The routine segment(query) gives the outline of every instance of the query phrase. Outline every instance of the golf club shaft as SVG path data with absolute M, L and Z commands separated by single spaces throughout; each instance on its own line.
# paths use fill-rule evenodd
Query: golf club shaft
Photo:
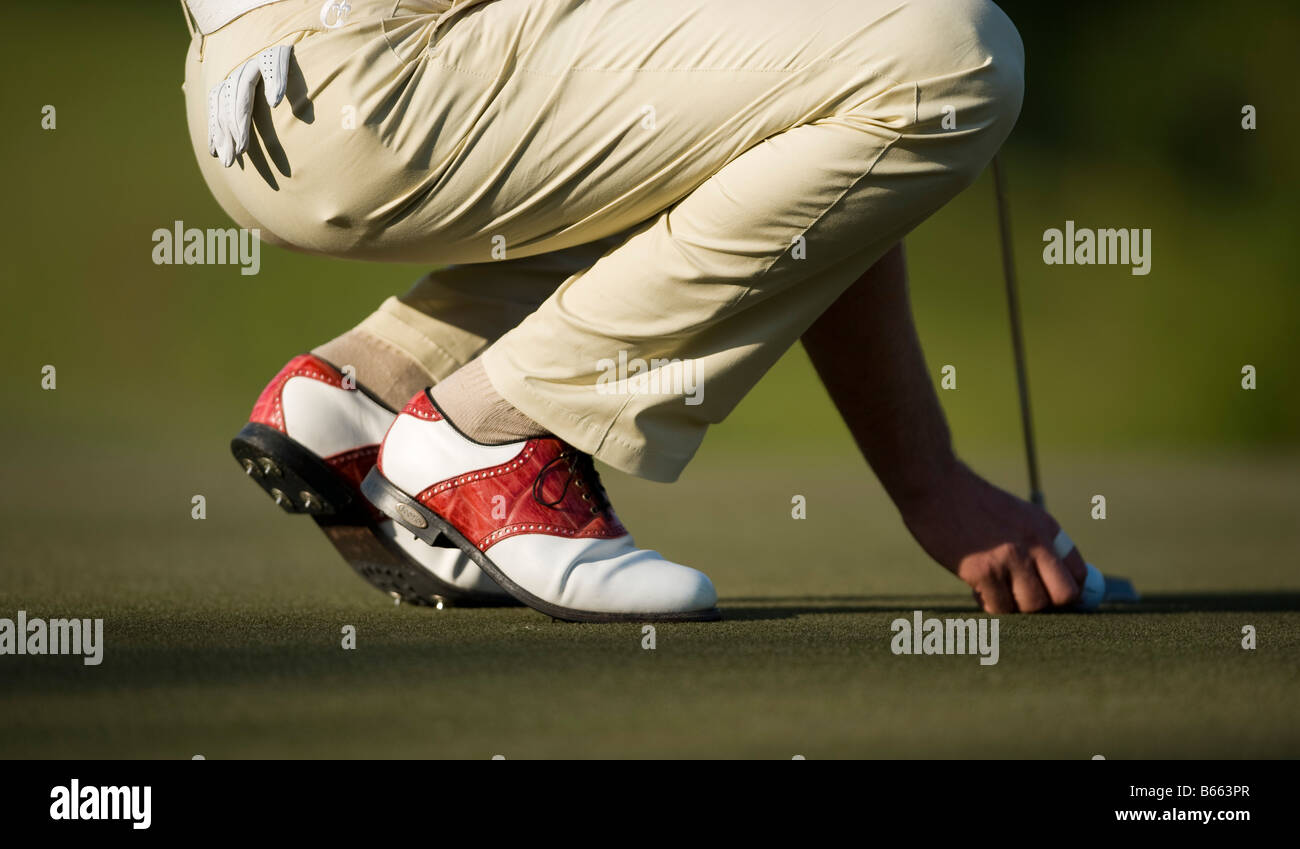
M 1045 503 L 1040 484 L 1033 432 L 1026 365 L 1012 243 L 1010 219 L 1004 174 L 999 157 L 995 155 L 992 163 L 1001 245 L 1002 261 L 1010 321 L 1010 326 L 1019 395 L 1019 401 L 1028 468 L 1031 501 L 1042 507 Z

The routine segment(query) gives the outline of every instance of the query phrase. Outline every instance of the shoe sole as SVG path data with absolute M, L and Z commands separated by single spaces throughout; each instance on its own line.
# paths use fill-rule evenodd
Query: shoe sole
M 514 582 L 485 554 L 472 544 L 449 522 L 411 497 L 386 478 L 377 467 L 371 469 L 362 483 L 361 489 L 366 498 L 382 512 L 429 545 L 442 536 L 455 544 L 501 587 L 521 603 L 555 619 L 573 622 L 608 623 L 615 622 L 700 622 L 721 620 L 721 613 L 715 608 L 703 611 L 660 613 L 609 613 L 577 610 L 550 603 L 534 595 Z
M 440 608 L 447 606 L 474 607 L 519 605 L 511 596 L 493 596 L 462 589 L 436 578 L 380 533 L 368 506 L 331 467 L 311 451 L 278 430 L 258 423 L 248 423 L 231 442 L 232 453 L 243 469 L 287 514 L 309 514 L 354 571 L 375 588 L 407 604 Z M 449 542 L 438 547 L 451 547 Z

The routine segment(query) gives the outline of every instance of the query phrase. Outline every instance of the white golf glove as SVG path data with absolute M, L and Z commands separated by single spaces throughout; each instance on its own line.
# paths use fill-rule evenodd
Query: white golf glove
M 208 97 L 209 115 L 208 130 L 209 154 L 219 158 L 223 166 L 228 167 L 246 150 L 250 134 L 254 98 L 259 78 L 264 82 L 264 97 L 272 109 L 279 104 L 285 95 L 292 45 L 271 47 L 237 68 L 220 84 L 213 88 Z

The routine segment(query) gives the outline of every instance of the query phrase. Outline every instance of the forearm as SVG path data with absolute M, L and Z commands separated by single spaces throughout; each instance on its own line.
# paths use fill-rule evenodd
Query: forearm
M 819 375 L 861 451 L 896 505 L 903 510 L 940 484 L 956 464 L 949 430 L 925 363 L 911 312 L 903 250 L 900 242 L 866 272 L 804 333 L 802 340 Z

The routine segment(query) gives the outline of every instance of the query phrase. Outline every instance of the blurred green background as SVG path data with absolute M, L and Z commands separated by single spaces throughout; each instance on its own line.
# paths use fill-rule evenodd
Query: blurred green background
M 971 682 L 969 714 L 919 719 L 905 698 L 868 729 L 828 706 L 857 711 L 883 681 L 854 678 L 857 660 L 828 648 L 887 625 L 893 600 L 968 605 L 959 584 L 924 559 L 899 524 L 797 347 L 706 441 L 698 460 L 673 489 L 609 475 L 622 513 L 643 540 L 709 570 L 739 621 L 728 626 L 747 648 L 729 661 L 699 637 L 697 665 L 626 680 L 619 652 L 586 645 L 583 663 L 556 671 L 498 633 L 551 624 L 520 610 L 496 618 L 397 610 L 353 577 L 309 526 L 276 515 L 230 461 L 226 446 L 264 382 L 291 356 L 343 331 L 423 272 L 419 267 L 351 264 L 263 247 L 261 274 L 244 278 L 235 267 L 153 265 L 151 232 L 178 219 L 196 228 L 229 226 L 201 180 L 186 135 L 180 86 L 187 34 L 176 3 L 44 1 L 7 9 L 3 28 L 6 201 L 0 211 L 5 312 L 0 433 L 9 452 L 0 499 L 0 614 L 117 615 L 119 670 L 89 677 L 0 662 L 0 675 L 24 686 L 1 710 L 0 754 L 221 754 L 273 754 L 492 754 L 468 737 L 423 745 L 397 735 L 363 749 L 336 694 L 344 686 L 374 698 L 427 671 L 418 648 L 431 634 L 468 687 L 433 697 L 487 711 L 495 742 L 529 754 L 762 754 L 775 731 L 754 709 L 765 704 L 786 724 L 818 716 L 807 754 L 1080 754 L 1052 730 L 1052 712 L 1079 708 L 1115 719 L 1105 744 L 1132 754 L 1300 753 L 1286 706 L 1300 696 L 1294 683 L 1300 506 L 1300 312 L 1294 47 L 1300 40 L 1300 12 L 1293 2 L 1004 3 L 1027 43 L 1028 87 L 1024 115 L 1006 151 L 1033 396 L 1048 504 L 1097 563 L 1133 577 L 1152 597 L 1208 618 L 1230 649 L 1244 610 L 1274 610 L 1278 629 L 1253 672 L 1216 659 L 1203 669 L 1186 652 L 1207 639 L 1194 620 L 1187 642 L 1168 637 L 1168 609 L 1071 626 L 1076 648 L 1116 645 L 1115 663 L 1090 665 L 1089 676 L 1124 675 L 1101 694 L 1044 684 L 1043 669 L 1061 664 L 1049 646 L 1018 676 L 1007 648 L 1000 695 Z M 990 178 L 987 174 L 908 239 L 914 304 L 932 374 L 956 365 L 959 388 L 941 393 L 959 448 L 971 463 L 1014 492 L 1026 490 Z M 332 680 L 319 664 L 309 686 L 273 646 L 298 641 L 332 615 L 370 622 L 401 668 L 368 678 Z M 1142 278 L 1121 267 L 1044 267 L 1041 233 L 1069 219 L 1081 226 L 1151 228 L 1153 272 Z M 582 679 L 608 685 L 627 724 L 579 740 L 563 717 Z M 800 645 L 812 653 L 792 691 L 769 663 Z M 519 683 L 534 687 L 531 715 L 489 698 Z M 1032 741 L 1002 708 L 1006 698 L 1037 706 Z M 694 688 L 710 674 L 730 682 L 726 707 Z M 654 725 L 670 714 L 708 730 L 707 740 Z M 1143 687 L 1163 670 L 1180 669 L 1187 689 Z M 1091 521 L 1089 498 L 1107 494 L 1111 518 Z M 809 497 L 807 521 L 788 518 L 793 493 Z M 771 627 L 759 610 L 780 612 L 806 628 Z M 190 520 L 192 494 L 207 495 L 208 520 Z M 164 718 L 142 708 L 142 698 L 181 707 Z M 40 390 L 43 365 L 58 367 L 57 391 Z M 280 700 L 271 720 L 240 705 Z M 1258 389 L 1240 388 L 1242 365 L 1258 368 Z M 1258 109 L 1258 130 L 1241 129 L 1242 105 Z M 43 105 L 57 106 L 57 130 L 41 129 Z M 727 706 L 750 720 L 721 722 Z M 1189 697 L 1211 713 L 1181 711 Z M 1141 659 L 1121 652 L 1146 640 Z M 909 672 L 904 690 L 928 686 Z M 759 449 L 769 474 L 752 470 Z M 309 717 L 309 700 L 331 707 Z

